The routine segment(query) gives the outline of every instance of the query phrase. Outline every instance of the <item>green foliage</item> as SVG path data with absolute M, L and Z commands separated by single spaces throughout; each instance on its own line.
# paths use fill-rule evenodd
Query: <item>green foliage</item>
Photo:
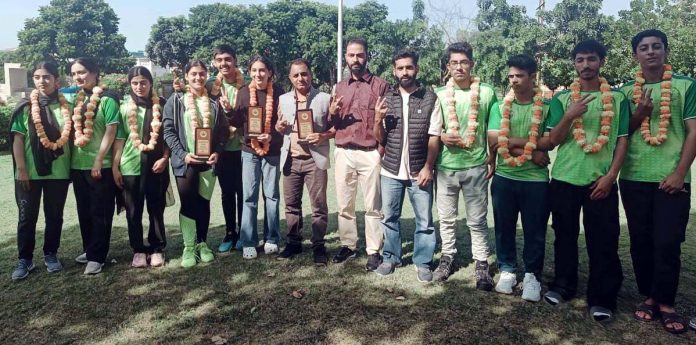
M 0 106 L 0 151 L 7 151 L 10 149 L 9 145 L 8 136 L 10 129 L 10 125 L 11 115 L 14 110 L 15 106 L 14 104 L 9 104 L 7 105 Z
M 84 56 L 95 58 L 100 66 L 101 70 L 106 73 L 119 72 L 125 72 L 135 62 L 130 58 L 125 46 L 126 37 L 118 33 L 119 19 L 111 7 L 103 0 L 52 0 L 49 5 L 40 7 L 38 17 L 27 19 L 23 30 L 17 34 L 20 42 L 17 53 L 25 65 L 30 66 L 41 61 L 52 61 L 65 68 L 72 59 Z
M 192 8 L 187 17 L 159 18 L 157 23 L 153 26 L 146 49 L 148 55 L 156 63 L 162 66 L 184 64 L 190 57 L 211 61 L 213 48 L 220 43 L 229 44 L 236 48 L 239 67 L 246 71 L 246 63 L 253 54 L 264 54 L 274 62 L 277 72 L 277 81 L 288 86 L 287 67 L 291 60 L 301 57 L 310 61 L 316 85 L 332 85 L 336 80 L 336 43 L 337 7 L 308 0 L 280 0 L 264 5 L 254 5 L 250 6 L 221 4 L 200 5 Z M 420 52 L 424 62 L 428 61 L 428 67 L 422 69 L 421 79 L 431 85 L 440 81 L 439 57 L 443 48 L 441 32 L 429 28 L 424 12 L 423 0 L 415 0 L 414 5 L 414 20 L 387 21 L 388 7 L 375 1 L 368 1 L 351 8 L 346 8 L 344 13 L 344 41 L 353 36 L 363 36 L 370 44 L 370 71 L 391 81 L 391 58 L 398 49 L 408 46 Z
M 127 74 L 120 74 L 115 73 L 111 74 L 106 74 L 100 78 L 100 82 L 109 90 L 116 92 L 121 96 L 129 93 L 130 89 L 127 78 Z

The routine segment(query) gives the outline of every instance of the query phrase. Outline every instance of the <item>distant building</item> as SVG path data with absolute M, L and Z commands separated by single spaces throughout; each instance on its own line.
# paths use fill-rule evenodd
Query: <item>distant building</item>
M 147 57 L 143 57 L 133 56 L 134 57 L 136 61 L 135 66 L 142 66 L 147 68 L 152 74 L 155 78 L 159 76 L 161 76 L 169 72 L 169 70 L 164 68 L 157 65 L 153 62 Z

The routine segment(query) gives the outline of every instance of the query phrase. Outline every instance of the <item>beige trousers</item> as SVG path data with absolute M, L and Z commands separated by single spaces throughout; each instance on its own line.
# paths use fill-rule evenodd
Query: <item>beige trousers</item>
M 334 152 L 335 172 L 335 179 L 338 209 L 338 226 L 341 245 L 353 250 L 357 249 L 358 233 L 355 211 L 355 204 L 357 192 L 357 185 L 359 184 L 364 198 L 365 214 L 365 237 L 367 254 L 379 253 L 383 242 L 383 236 L 380 223 L 382 217 L 381 210 L 380 176 L 381 166 L 379 154 L 377 150 L 366 151 L 347 149 L 337 147 Z

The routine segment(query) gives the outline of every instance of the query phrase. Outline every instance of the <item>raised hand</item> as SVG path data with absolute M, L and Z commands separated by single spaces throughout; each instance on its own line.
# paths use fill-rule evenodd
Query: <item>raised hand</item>
M 379 125 L 382 121 L 386 115 L 388 108 L 386 104 L 385 105 L 386 98 L 380 97 L 377 100 L 375 107 L 375 124 Z
M 637 105 L 635 115 L 643 118 L 648 117 L 652 114 L 653 108 L 654 108 L 651 95 L 653 89 L 647 88 L 642 90 L 641 97 Z
M 329 114 L 332 115 L 338 115 L 342 108 L 343 104 L 343 96 L 337 97 L 334 96 L 330 105 L 329 110 Z
M 595 96 L 588 94 L 581 98 L 578 102 L 573 102 L 568 109 L 565 114 L 565 116 L 573 120 L 580 118 L 587 110 L 587 106 L 590 102 L 596 98 Z

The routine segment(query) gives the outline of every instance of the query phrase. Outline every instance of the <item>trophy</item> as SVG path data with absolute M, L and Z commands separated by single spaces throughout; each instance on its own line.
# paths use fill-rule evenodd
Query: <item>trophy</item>
M 199 159 L 207 160 L 212 153 L 212 128 L 203 128 L 199 127 L 195 129 L 195 136 L 194 145 L 195 149 L 194 153 Z
M 298 125 L 297 129 L 298 133 L 298 142 L 307 143 L 307 139 L 308 135 L 314 133 L 313 113 L 311 109 L 304 110 L 297 110 L 297 119 Z
M 256 138 L 263 134 L 263 114 L 262 107 L 258 106 L 248 106 L 247 123 L 247 136 L 251 138 Z

